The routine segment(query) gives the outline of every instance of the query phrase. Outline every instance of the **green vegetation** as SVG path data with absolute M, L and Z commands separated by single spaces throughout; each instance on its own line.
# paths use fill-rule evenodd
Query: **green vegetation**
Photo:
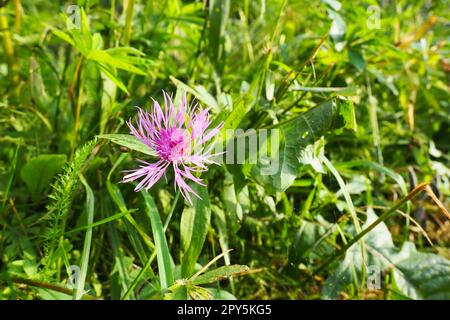
M 435 299 L 450 299 L 450 162 L 450 14 L 448 1 L 374 1 L 212 0 L 206 1 L 82 0 L 76 1 L 2 0 L 0 10 L 0 299 Z M 246 153 L 236 145 L 237 155 L 246 160 L 210 165 L 201 177 L 207 186 L 192 185 L 201 198 L 193 197 L 191 204 L 173 188 L 174 174 L 170 171 L 147 191 L 134 192 L 137 183 L 121 183 L 125 170 L 138 168 L 137 158 L 152 163 L 156 153 L 131 135 L 126 121 L 136 117 L 136 105 L 151 112 L 154 98 L 163 106 L 163 90 L 171 94 L 177 106 L 186 92 L 189 103 L 195 100 L 212 114 L 213 126 L 224 125 L 213 143 L 229 148 L 240 136 L 270 132 L 266 140 L 260 138 L 257 151 L 246 144 Z M 277 160 L 275 171 L 267 173 L 267 161 Z M 270 159 L 252 158 L 269 149 Z M 225 133 L 239 129 L 233 138 Z

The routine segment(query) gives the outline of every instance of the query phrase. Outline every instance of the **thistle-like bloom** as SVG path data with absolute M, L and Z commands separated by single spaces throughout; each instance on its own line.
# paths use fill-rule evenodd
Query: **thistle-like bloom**
M 171 97 L 164 91 L 164 111 L 158 102 L 154 101 L 154 106 L 151 114 L 138 107 L 138 116 L 135 127 L 130 119 L 127 123 L 131 131 L 130 133 L 156 153 L 158 160 L 154 164 L 139 160 L 143 165 L 124 176 L 123 182 L 129 182 L 143 177 L 134 190 L 139 191 L 144 188 L 148 191 L 164 174 L 167 182 L 166 172 L 172 166 L 174 174 L 174 187 L 179 189 L 185 199 L 192 204 L 191 194 L 200 197 L 185 180 L 189 180 L 200 185 L 205 185 L 196 174 L 207 170 L 210 164 L 217 163 L 212 159 L 218 154 L 211 154 L 212 143 L 209 148 L 205 146 L 220 130 L 223 124 L 206 131 L 212 122 L 209 115 L 209 109 L 197 110 L 196 106 L 191 108 L 187 105 L 186 96 L 182 99 L 176 111 Z

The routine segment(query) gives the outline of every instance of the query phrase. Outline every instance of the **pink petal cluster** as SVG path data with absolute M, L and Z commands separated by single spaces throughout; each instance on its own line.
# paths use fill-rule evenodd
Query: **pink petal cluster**
M 216 163 L 213 159 L 217 154 L 211 154 L 212 143 L 208 149 L 205 144 L 220 132 L 223 124 L 208 130 L 211 123 L 209 109 L 198 110 L 195 106 L 191 108 L 187 105 L 186 95 L 181 101 L 176 110 L 171 97 L 164 91 L 164 110 L 155 100 L 153 110 L 149 113 L 139 108 L 135 127 L 130 119 L 127 123 L 133 135 L 157 154 L 158 162 L 150 163 L 140 160 L 140 168 L 133 170 L 123 178 L 123 182 L 130 182 L 142 178 L 134 190 L 139 191 L 144 188 L 148 191 L 172 166 L 174 174 L 174 187 L 179 189 L 185 199 L 192 204 L 190 194 L 200 197 L 185 180 L 189 180 L 200 185 L 205 185 L 197 174 L 208 170 L 208 165 Z

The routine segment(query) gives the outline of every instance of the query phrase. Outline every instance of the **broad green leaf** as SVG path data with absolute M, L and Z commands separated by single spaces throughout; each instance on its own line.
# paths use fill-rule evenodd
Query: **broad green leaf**
M 148 192 L 142 191 L 141 193 L 144 198 L 146 206 L 146 212 L 150 219 L 154 241 L 156 249 L 159 276 L 160 280 L 161 288 L 163 291 L 172 285 L 174 281 L 172 264 L 172 260 L 165 235 L 163 226 L 158 210 L 154 201 L 152 197 Z
M 31 193 L 35 196 L 44 191 L 50 184 L 52 179 L 62 168 L 66 161 L 66 156 L 61 154 L 50 154 L 46 155 L 40 155 L 32 159 L 24 165 L 20 173 L 22 179 L 26 184 Z
M 406 242 L 400 250 L 395 247 L 388 229 L 382 222 L 364 237 L 367 251 L 366 266 L 376 267 L 380 272 L 392 269 L 398 290 L 408 297 L 414 299 L 450 299 L 450 260 L 435 254 L 417 252 L 413 243 Z M 336 270 L 326 281 L 322 290 L 322 299 L 336 299 L 341 291 L 351 283 L 365 284 L 365 279 L 361 279 L 362 273 L 362 263 L 359 245 L 355 244 L 347 251 L 344 259 Z M 369 226 L 378 217 L 369 210 L 368 218 L 362 229 Z
M 355 109 L 353 103 L 349 100 L 339 99 L 338 101 L 340 107 L 339 112 L 343 119 L 345 124 L 346 125 L 333 131 L 338 134 L 341 133 L 344 129 L 350 130 L 356 132 L 357 130 L 356 118 L 355 113 Z
M 394 275 L 396 284 L 399 290 L 407 296 L 414 299 L 450 300 L 450 260 L 435 254 L 417 252 L 413 243 L 405 243 L 395 262 Z
M 284 191 L 294 182 L 302 166 L 299 160 L 302 156 L 303 150 L 318 140 L 325 134 L 335 129 L 353 127 L 354 123 L 349 123 L 348 112 L 344 111 L 348 104 L 337 101 L 328 101 L 302 114 L 279 125 L 267 133 L 269 137 L 265 143 L 260 143 L 259 148 L 259 153 L 266 154 L 265 158 L 258 157 L 258 161 L 256 165 L 246 166 L 244 171 L 252 177 L 258 182 L 272 191 Z
M 200 186 L 196 184 L 192 184 L 191 186 L 196 193 L 202 198 L 200 199 L 193 195 L 192 198 L 193 206 L 188 207 L 183 211 L 180 224 L 181 241 L 183 253 L 181 261 L 181 273 L 183 278 L 188 278 L 193 274 L 195 265 L 200 254 L 205 240 L 210 223 L 211 211 L 207 187 Z
M 110 140 L 112 142 L 128 148 L 132 150 L 136 151 L 152 156 L 156 156 L 156 153 L 146 145 L 140 141 L 135 137 L 133 135 L 121 134 L 103 134 L 105 135 L 100 135 L 97 137 Z
M 348 56 L 351 64 L 356 67 L 358 71 L 362 71 L 365 67 L 365 62 L 363 57 L 360 51 L 354 50 L 349 50 L 348 52 Z
M 182 283 L 178 281 L 174 284 L 169 288 L 168 287 L 168 291 L 164 296 L 164 300 L 186 300 L 188 292 L 187 291 L 187 286 L 183 283 Z

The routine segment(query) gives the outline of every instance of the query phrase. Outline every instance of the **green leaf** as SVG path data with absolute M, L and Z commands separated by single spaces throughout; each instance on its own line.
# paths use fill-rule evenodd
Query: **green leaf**
M 368 67 L 368 71 L 375 76 L 380 83 L 384 85 L 396 96 L 400 95 L 396 87 L 392 78 L 390 77 L 385 77 L 385 76 L 381 71 L 373 69 L 369 69 Z
M 191 186 L 196 193 L 202 198 L 200 199 L 195 196 L 194 195 L 192 201 L 194 206 L 185 208 L 182 214 L 180 226 L 181 240 L 183 255 L 181 261 L 181 273 L 183 278 L 188 278 L 193 274 L 195 265 L 200 254 L 205 240 L 210 223 L 211 211 L 207 188 L 193 183 Z
M 189 282 L 196 285 L 211 283 L 219 281 L 234 275 L 245 273 L 249 271 L 248 267 L 244 265 L 231 265 L 227 266 L 223 266 L 213 270 L 207 272 L 195 278 L 195 279 Z
M 178 87 L 179 87 L 186 92 L 193 94 L 195 97 L 205 105 L 214 109 L 217 111 L 220 111 L 219 105 L 212 95 L 211 96 L 203 86 L 196 86 L 195 89 L 191 87 L 179 80 L 172 76 L 170 76 L 171 81 Z
M 319 259 L 325 257 L 333 252 L 333 246 L 326 241 L 325 241 L 330 234 L 328 229 L 332 227 L 323 219 L 324 220 L 319 223 L 307 221 L 303 221 L 290 250 L 289 257 L 290 262 L 297 264 L 303 262 L 308 262 L 311 260 Z
M 129 93 L 127 89 L 123 83 L 117 78 L 115 69 L 110 67 L 110 66 L 105 64 L 99 63 L 97 62 L 96 64 L 104 75 L 116 84 L 118 88 L 119 88 L 124 92 L 128 94 Z
M 212 204 L 211 209 L 213 213 L 215 225 L 216 226 L 219 238 L 219 242 L 222 252 L 224 255 L 225 264 L 228 265 L 230 264 L 229 245 L 228 236 L 227 219 L 224 211 L 220 208 Z
M 215 65 L 217 70 L 222 69 L 224 64 L 222 59 L 224 55 L 224 40 L 227 22 L 229 18 L 230 10 L 230 0 L 214 0 L 209 2 L 209 14 L 208 18 L 209 22 L 208 35 L 208 50 L 209 56 L 211 60 Z
M 115 82 L 103 72 L 101 72 L 101 76 L 103 83 L 103 88 L 101 96 L 101 107 L 100 130 L 100 134 L 103 134 L 109 119 L 110 119 L 114 104 L 116 103 L 117 86 Z
M 406 242 L 400 250 L 394 246 L 391 234 L 384 223 L 380 223 L 364 237 L 367 251 L 366 266 L 376 267 L 381 272 L 393 269 L 395 284 L 400 292 L 411 299 L 450 299 L 450 261 L 438 255 L 426 253 L 417 252 L 413 243 Z M 365 279 L 361 279 L 363 265 L 360 252 L 360 246 L 354 244 L 346 253 L 345 257 L 337 269 L 326 281 L 322 290 L 322 299 L 336 299 L 341 291 L 351 283 L 357 283 L 364 284 Z M 378 217 L 369 210 L 368 217 L 363 229 L 367 228 Z
M 50 184 L 53 177 L 59 172 L 60 172 L 66 160 L 66 156 L 61 154 L 50 154 L 46 155 L 40 155 L 32 159 L 24 165 L 22 169 L 20 174 L 22 179 L 26 184 L 31 193 L 35 196 L 44 191 Z
M 207 290 L 211 292 L 212 295 L 214 300 L 237 300 L 237 299 L 234 295 L 229 292 L 228 291 L 216 288 L 207 288 Z
M 368 160 L 355 160 L 336 164 L 337 169 L 344 169 L 350 167 L 361 167 L 376 170 L 392 178 L 399 186 L 404 196 L 408 195 L 408 188 L 405 181 L 402 176 L 394 171 L 379 164 Z M 366 169 L 363 170 L 366 172 Z
M 172 264 L 172 260 L 165 235 L 163 226 L 158 210 L 154 201 L 152 197 L 148 192 L 142 191 L 141 193 L 144 198 L 146 205 L 146 212 L 150 219 L 151 223 L 152 231 L 156 249 L 158 266 L 159 275 L 161 287 L 163 291 L 172 285 L 174 281 Z
M 298 159 L 301 164 L 306 165 L 310 165 L 316 172 L 321 173 L 326 173 L 321 160 L 320 157 L 324 155 L 324 142 L 325 144 L 323 137 L 314 143 L 307 146 L 301 151 Z
M 356 118 L 355 113 L 355 109 L 352 102 L 349 100 L 344 100 L 340 99 L 339 102 L 340 107 L 339 112 L 343 119 L 345 124 L 344 126 L 333 131 L 336 133 L 340 133 L 345 129 L 350 130 L 356 132 L 357 130 Z
M 334 101 L 327 101 L 308 111 L 275 127 L 280 131 L 269 130 L 268 137 L 266 144 L 260 143 L 259 148 L 259 152 L 267 150 L 271 150 L 268 154 L 264 162 L 260 156 L 256 165 L 252 165 L 243 170 L 258 182 L 272 191 L 284 191 L 293 183 L 303 165 L 299 161 L 302 157 L 303 150 L 316 141 L 320 139 L 323 135 L 332 130 L 342 128 L 353 128 L 354 122 L 348 118 L 348 111 L 344 110 L 348 108 L 348 104 L 339 100 Z M 277 140 L 277 132 L 280 139 Z
M 51 26 L 51 31 L 52 31 L 54 35 L 63 40 L 67 42 L 73 46 L 74 47 L 75 47 L 75 43 L 74 42 L 70 36 L 70 35 L 65 32 L 52 27 Z
M 123 55 L 121 56 L 126 56 L 130 54 L 132 55 L 141 56 L 145 56 L 145 53 L 135 48 L 131 47 L 123 46 L 125 47 L 120 47 L 112 48 L 105 50 L 105 51 L 114 56 Z
M 213 295 L 212 294 L 208 289 L 193 285 L 186 285 L 187 291 L 192 300 L 211 300 L 213 299 Z
M 265 88 L 266 98 L 269 102 L 270 101 L 272 100 L 274 96 L 275 84 L 275 74 L 273 71 L 269 70 L 268 70 L 266 74 L 265 83 Z
M 336 11 L 334 9 L 328 8 L 327 10 L 329 18 L 333 20 L 332 21 L 331 27 L 329 31 L 330 36 L 333 40 L 335 44 L 336 49 L 338 52 L 342 50 L 344 43 L 345 35 L 347 28 L 346 24 L 344 20 L 340 14 Z
M 356 88 L 357 87 L 309 87 L 299 86 L 295 86 L 290 90 L 295 91 L 311 92 L 318 93 L 329 93 L 342 96 L 353 96 L 357 95 Z
M 413 299 L 419 299 L 446 300 L 450 299 L 450 260 L 444 258 L 435 254 L 417 252 L 413 243 L 405 243 L 398 257 L 404 258 L 396 261 L 396 266 L 394 270 L 395 283 L 401 292 Z
M 132 150 L 136 151 L 152 156 L 156 156 L 156 154 L 151 148 L 140 141 L 135 137 L 133 135 L 121 134 L 104 134 L 97 137 L 107 139 L 112 142 L 128 148 Z
M 120 56 L 116 57 L 112 56 L 105 51 L 103 50 L 94 50 L 89 53 L 87 57 L 88 59 L 102 63 L 110 65 L 111 67 L 121 69 L 129 72 L 138 74 L 143 75 L 148 74 L 144 71 L 120 59 Z
M 1 205 L 1 210 L 0 212 L 4 212 L 3 211 L 7 202 L 9 193 L 15 176 L 17 163 L 20 144 L 17 144 L 10 166 L 9 176 L 8 181 L 7 181 L 5 190 L 3 192 L 3 199 Z
M 83 250 L 81 256 L 81 265 L 79 277 L 77 282 L 77 286 L 74 295 L 75 299 L 79 300 L 84 294 L 85 283 L 87 275 L 88 269 L 92 238 L 92 227 L 87 228 L 83 246 Z M 94 200 L 95 202 L 94 194 L 92 190 L 83 176 L 80 173 L 79 176 L 80 180 L 84 186 L 86 191 L 86 204 L 87 218 L 86 225 L 93 225 L 94 215 Z
M 30 93 L 33 100 L 38 106 L 41 110 L 45 110 L 47 107 L 49 102 L 49 98 L 46 91 L 44 82 L 42 78 L 41 72 L 41 68 L 38 62 L 33 55 L 30 58 L 30 76 L 29 80 L 30 84 Z M 36 114 L 41 117 L 46 125 L 51 131 L 51 126 L 43 115 L 41 115 L 36 109 Z
M 223 183 L 222 196 L 224 208 L 226 211 L 228 220 L 226 220 L 230 222 L 229 228 L 230 227 L 231 232 L 235 233 L 238 229 L 243 220 L 243 210 L 237 196 L 234 183 L 233 182 L 233 176 L 227 172 Z
M 176 282 L 176 283 L 169 288 L 168 287 L 168 291 L 164 296 L 164 300 L 186 300 L 187 298 L 187 289 L 186 285 L 182 283 Z
M 360 51 L 353 50 L 349 50 L 348 52 L 348 56 L 351 64 L 357 68 L 359 70 L 357 71 L 362 71 L 365 67 L 365 62 L 363 57 Z

